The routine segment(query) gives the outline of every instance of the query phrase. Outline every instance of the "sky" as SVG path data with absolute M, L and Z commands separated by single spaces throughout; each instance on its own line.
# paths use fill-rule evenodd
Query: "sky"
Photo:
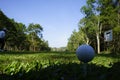
M 86 4 L 86 0 L 0 0 L 0 9 L 3 11 L 6 16 L 10 18 L 15 20 L 16 22 L 20 22 L 26 25 L 27 27 L 30 23 L 39 24 L 43 27 L 43 32 L 42 32 L 44 41 L 45 40 L 48 41 L 50 47 L 58 47 L 56 48 L 62 47 L 66 47 L 67 45 L 68 40 L 70 37 L 73 31 L 78 29 L 78 23 L 80 20 L 80 19 L 84 17 L 80 10 L 82 6 L 84 6 Z

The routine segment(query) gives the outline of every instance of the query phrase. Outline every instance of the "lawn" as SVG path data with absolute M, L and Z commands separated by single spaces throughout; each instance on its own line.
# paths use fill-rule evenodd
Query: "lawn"
M 120 65 L 120 55 L 112 55 L 106 54 L 96 55 L 93 60 L 86 65 L 88 69 L 84 70 L 84 68 L 85 64 L 79 61 L 77 58 L 75 53 L 61 52 L 2 52 L 4 53 L 0 53 L 0 80 L 116 80 L 120 80 L 120 75 L 119 77 L 120 71 L 119 69 Z M 86 75 L 84 74 L 87 73 Z M 117 79 L 116 78 L 117 76 Z

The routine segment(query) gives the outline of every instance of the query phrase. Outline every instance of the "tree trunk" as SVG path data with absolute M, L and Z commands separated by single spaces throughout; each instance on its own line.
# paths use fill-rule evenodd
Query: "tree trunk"
M 96 33 L 97 41 L 97 51 L 99 55 L 100 52 L 100 40 L 99 33 Z
M 97 17 L 98 21 L 97 26 L 97 31 L 99 32 L 96 32 L 97 44 L 97 51 L 99 55 L 100 52 L 100 36 L 102 29 L 102 24 L 100 24 L 100 17 Z

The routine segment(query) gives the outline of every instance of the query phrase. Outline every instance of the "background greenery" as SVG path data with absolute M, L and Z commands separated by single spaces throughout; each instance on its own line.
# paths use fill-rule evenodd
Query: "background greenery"
M 78 23 L 78 30 L 73 30 L 73 32 L 70 37 L 69 36 L 68 42 L 66 47 L 58 48 L 50 48 L 49 45 L 48 41 L 44 40 L 42 33 L 42 32 L 44 29 L 44 27 L 39 24 L 35 23 L 31 23 L 27 26 L 23 23 L 19 23 L 13 19 L 8 18 L 0 9 L 0 28 L 1 30 L 4 26 L 5 27 L 9 30 L 8 31 L 6 39 L 6 44 L 5 49 L 12 51 L 51 51 L 49 50 L 56 51 L 75 51 L 78 46 L 85 43 L 89 44 L 95 49 L 96 53 L 100 53 L 104 51 L 115 54 L 119 54 L 120 50 L 120 28 L 120 0 L 86 0 L 86 5 L 82 6 L 80 10 L 84 15 L 84 16 Z M 113 32 L 113 40 L 109 42 L 104 41 L 104 32 L 110 30 L 114 31 Z
M 14 19 L 12 19 L 8 18 L 0 9 L 0 29 L 4 29 L 2 28 L 6 27 L 8 31 L 7 30 L 6 38 L 6 42 L 5 49 L 12 51 L 29 51 L 27 50 L 32 51 L 49 51 L 50 49 L 48 43 L 48 41 L 46 41 L 43 39 L 42 30 L 43 32 L 43 27 L 39 24 L 30 23 L 28 26 L 26 26 L 22 23 L 17 23 L 19 22 L 14 21 Z
M 75 51 L 78 46 L 84 43 L 90 44 L 90 45 L 94 47 L 94 48 L 97 53 L 101 53 L 101 52 L 105 51 L 115 54 L 119 54 L 120 50 L 120 19 L 120 0 L 86 0 L 86 5 L 84 5 L 81 9 L 81 11 L 84 15 L 84 17 L 80 20 L 78 24 L 79 28 L 79 30 L 78 31 L 74 30 L 70 37 L 68 41 L 67 49 L 70 51 Z M 104 41 L 105 37 L 104 39 L 104 32 L 110 30 L 114 31 L 113 32 L 113 40 L 109 42 Z

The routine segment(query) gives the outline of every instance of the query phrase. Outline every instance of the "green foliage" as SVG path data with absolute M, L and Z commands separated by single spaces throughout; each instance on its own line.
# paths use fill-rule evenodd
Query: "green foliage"
M 76 42 L 82 44 L 86 43 L 83 41 L 87 41 L 87 43 L 89 43 L 95 50 L 95 51 L 99 53 L 103 51 L 107 51 L 112 53 L 115 54 L 119 54 L 120 52 L 120 48 L 116 46 L 120 46 L 119 32 L 120 32 L 119 26 L 120 24 L 120 20 L 119 7 L 118 9 L 119 5 L 120 7 L 119 0 L 113 0 L 115 1 L 111 0 L 86 0 L 86 5 L 85 5 L 81 8 L 81 12 L 85 15 L 84 16 L 79 22 L 79 26 L 78 24 L 79 27 L 78 32 L 74 33 L 73 32 L 68 41 L 68 50 L 70 50 L 75 51 L 76 49 L 74 48 L 78 47 L 78 43 L 77 45 L 69 44 L 71 43 L 69 42 L 74 42 L 74 38 L 75 39 L 75 44 L 77 43 Z M 104 32 L 108 30 L 113 30 L 113 40 L 110 42 L 105 42 L 104 39 Z M 81 35 L 79 36 L 76 35 Z M 70 49 L 69 47 L 70 45 Z M 73 36 L 74 34 L 74 37 Z M 82 38 L 83 37 L 85 38 Z
M 69 39 L 68 43 L 67 48 L 69 51 L 75 51 L 76 49 L 79 45 L 80 41 L 79 42 L 80 37 L 79 39 L 80 35 L 77 34 L 79 33 L 74 30 L 73 33 Z
M 29 51 L 27 50 L 36 51 L 49 51 L 50 49 L 47 41 L 44 40 L 42 36 L 43 36 L 42 33 L 43 29 L 41 25 L 40 27 L 40 24 L 32 24 L 34 23 L 29 24 L 28 28 L 27 26 L 26 26 L 22 23 L 15 22 L 14 19 L 9 19 L 0 9 L 0 29 L 4 28 L 5 26 L 8 29 L 6 37 L 6 44 L 5 49 L 9 50 L 13 51 L 11 50 L 18 51 Z
M 117 77 L 117 79 L 120 79 L 119 75 L 118 75 L 120 72 L 119 68 L 120 64 L 120 55 L 96 55 L 94 59 L 90 62 L 87 65 L 87 74 L 85 78 L 84 71 L 84 64 L 79 61 L 76 56 L 75 53 L 54 53 L 50 52 L 46 53 L 33 53 L 35 54 L 28 52 L 9 52 L 7 53 L 1 53 L 0 56 L 0 64 L 4 64 L 5 65 L 0 65 L 0 79 L 3 80 L 32 80 L 63 80 L 61 79 L 68 80 L 89 80 L 112 80 Z M 114 72 L 116 73 L 113 73 Z M 113 76 L 110 76 L 111 75 Z
M 30 23 L 27 29 L 27 30 L 29 34 L 34 32 L 35 35 L 40 34 L 37 36 L 42 37 L 42 34 L 41 33 L 43 30 L 42 26 L 38 25 L 40 24 L 35 24 L 31 23 L 31 25 Z

